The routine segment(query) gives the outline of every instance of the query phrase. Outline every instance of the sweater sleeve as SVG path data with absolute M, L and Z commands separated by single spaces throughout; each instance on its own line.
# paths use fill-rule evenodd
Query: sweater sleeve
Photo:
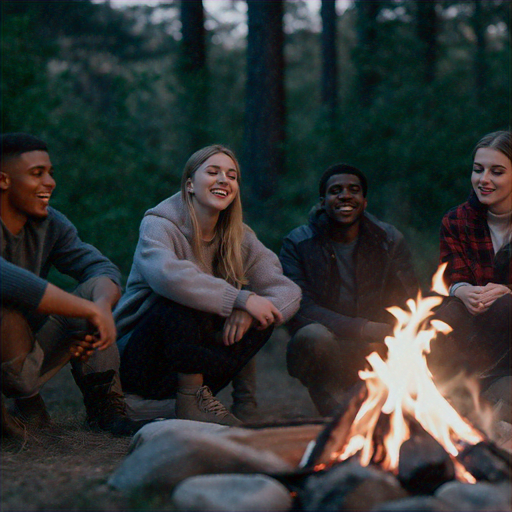
M 174 228 L 172 223 L 165 219 L 154 216 L 147 216 L 142 220 L 139 241 L 135 252 L 134 263 L 147 284 L 155 293 L 189 307 L 202 311 L 214 313 L 224 317 L 229 316 L 239 294 L 239 290 L 222 279 L 213 276 L 200 269 L 198 265 L 182 254 L 176 253 L 183 251 L 184 243 L 176 243 L 176 237 L 183 237 L 177 228 Z
M 1 296 L 2 304 L 35 309 L 39 306 L 46 289 L 48 282 L 37 276 L 31 272 L 9 262 L 0 257 Z
M 121 285 L 121 275 L 119 269 L 105 256 L 95 247 L 81 240 L 75 227 L 64 215 L 54 210 L 54 219 L 52 228 L 54 232 L 55 242 L 51 254 L 51 259 L 54 266 L 62 273 L 71 276 L 81 283 L 95 277 L 108 277 L 119 286 Z
M 292 318 L 297 311 L 300 305 L 301 295 L 301 290 L 299 286 L 283 274 L 283 270 L 277 255 L 263 245 L 252 231 L 248 230 L 246 236 L 247 245 L 244 249 L 246 250 L 246 276 L 249 282 L 248 288 L 255 293 L 270 300 L 281 312 L 285 323 Z

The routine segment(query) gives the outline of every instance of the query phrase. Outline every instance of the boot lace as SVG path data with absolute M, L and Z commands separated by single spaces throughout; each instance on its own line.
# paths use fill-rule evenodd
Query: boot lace
M 104 397 L 102 405 L 103 412 L 114 416 L 126 416 L 126 405 L 123 396 L 115 392 L 111 391 Z
M 229 412 L 225 407 L 212 393 L 210 389 L 206 386 L 202 386 L 196 393 L 197 398 L 199 407 L 203 412 L 212 413 L 218 416 L 223 417 L 227 416 Z

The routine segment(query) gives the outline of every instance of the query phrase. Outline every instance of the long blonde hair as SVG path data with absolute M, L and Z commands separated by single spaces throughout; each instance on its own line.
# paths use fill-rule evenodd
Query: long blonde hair
M 220 239 L 218 250 L 214 263 L 214 272 L 239 289 L 247 282 L 243 265 L 242 244 L 245 230 L 243 220 L 240 189 L 231 204 L 224 210 L 220 212 L 216 227 L 216 234 Z M 181 181 L 181 192 L 182 198 L 188 209 L 194 233 L 193 238 L 193 251 L 197 258 L 204 264 L 204 257 L 201 240 L 199 223 L 192 202 L 192 196 L 187 189 L 187 184 L 193 177 L 198 168 L 210 157 L 219 153 L 224 153 L 233 160 L 237 174 L 237 180 L 240 187 L 241 180 L 240 166 L 233 152 L 227 147 L 220 145 L 212 145 L 201 149 L 192 154 L 185 165 Z

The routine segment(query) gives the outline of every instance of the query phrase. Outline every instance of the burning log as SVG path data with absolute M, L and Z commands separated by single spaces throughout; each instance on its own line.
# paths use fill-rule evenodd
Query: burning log
M 360 371 L 361 385 L 354 388 L 335 418 L 319 436 L 303 468 L 322 469 L 354 456 L 358 458 L 361 465 L 378 464 L 385 469 L 398 474 L 400 454 L 409 454 L 402 466 L 402 477 L 407 484 L 417 481 L 418 476 L 427 473 L 438 474 L 429 484 L 433 488 L 453 478 L 454 464 L 459 478 L 466 479 L 466 471 L 454 460 L 464 447 L 482 442 L 486 437 L 462 417 L 437 389 L 427 364 L 426 356 L 430 350 L 430 343 L 437 333 L 448 334 L 452 327 L 436 319 L 432 319 L 433 309 L 442 302 L 441 294 L 448 294 L 442 280 L 443 267 L 440 267 L 433 280 L 433 289 L 439 295 L 422 298 L 420 293 L 416 301 L 407 301 L 408 312 L 397 307 L 387 308 L 397 320 L 393 335 L 386 337 L 385 342 L 388 349 L 386 361 L 375 351 L 367 357 L 369 368 Z M 467 480 L 471 482 L 472 478 L 469 474 Z
M 512 479 L 511 458 L 511 454 L 500 449 L 490 442 L 483 441 L 475 445 L 468 446 L 457 456 L 457 460 L 478 480 L 482 480 L 490 482 L 510 481 Z
M 401 445 L 399 455 L 398 478 L 404 488 L 415 494 L 433 494 L 438 487 L 450 481 L 455 479 L 455 466 L 450 456 L 438 442 L 418 424 L 415 424 L 411 437 Z
M 332 459 L 332 454 L 341 450 L 346 443 L 353 422 L 362 404 L 367 396 L 367 389 L 365 383 L 361 382 L 352 388 L 347 394 L 343 402 L 335 414 L 333 419 L 319 435 L 311 452 L 304 465 L 304 469 L 311 469 L 319 465 L 327 465 Z

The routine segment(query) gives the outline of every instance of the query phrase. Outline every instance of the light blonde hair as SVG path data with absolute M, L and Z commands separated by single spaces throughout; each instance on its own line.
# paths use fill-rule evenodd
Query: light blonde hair
M 216 235 L 220 238 L 218 250 L 214 263 L 214 272 L 237 288 L 241 288 L 247 281 L 245 277 L 245 270 L 243 265 L 242 244 L 245 231 L 243 220 L 240 189 L 230 205 L 224 210 L 220 212 L 216 227 Z M 193 177 L 198 168 L 210 157 L 219 153 L 224 153 L 233 160 L 237 174 L 237 180 L 240 187 L 241 181 L 241 176 L 239 163 L 234 154 L 229 148 L 221 145 L 212 145 L 201 149 L 192 154 L 185 165 L 181 181 L 181 192 L 182 198 L 188 209 L 194 231 L 193 242 L 193 251 L 197 258 L 204 263 L 204 257 L 199 225 L 192 201 L 192 196 L 187 189 L 187 184 Z

